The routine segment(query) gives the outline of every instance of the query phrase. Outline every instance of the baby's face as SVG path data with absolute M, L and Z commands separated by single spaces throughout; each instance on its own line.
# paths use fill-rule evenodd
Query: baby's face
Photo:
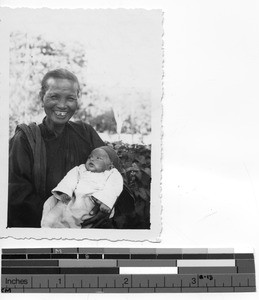
M 87 160 L 85 165 L 87 170 L 93 172 L 104 172 L 105 170 L 109 170 L 111 166 L 111 162 L 109 157 L 105 150 L 98 148 L 97 148 L 93 150 Z

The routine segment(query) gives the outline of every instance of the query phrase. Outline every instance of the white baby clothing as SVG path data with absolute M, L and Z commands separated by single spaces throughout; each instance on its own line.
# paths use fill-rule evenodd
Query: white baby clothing
M 83 221 L 92 217 L 93 216 L 89 214 L 95 205 L 90 196 L 94 197 L 112 209 L 115 203 L 117 198 L 123 190 L 123 180 L 122 176 L 116 168 L 99 173 L 87 171 L 85 165 L 84 164 L 72 168 L 67 174 L 52 191 L 54 197 L 49 197 L 44 204 L 41 225 L 42 227 L 61 228 L 81 228 L 81 224 Z M 64 193 L 68 195 L 72 198 L 67 204 L 60 201 L 58 192 Z

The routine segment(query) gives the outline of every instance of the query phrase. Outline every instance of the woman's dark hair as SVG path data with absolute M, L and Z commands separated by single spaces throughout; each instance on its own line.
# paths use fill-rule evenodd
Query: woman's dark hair
M 52 78 L 57 79 L 55 78 L 62 79 L 66 79 L 74 82 L 78 85 L 78 89 L 77 93 L 78 97 L 80 93 L 80 85 L 78 79 L 74 74 L 69 71 L 65 69 L 57 69 L 49 71 L 45 74 L 41 82 L 41 86 L 40 97 L 42 100 L 48 88 L 48 86 L 47 82 L 49 78 Z

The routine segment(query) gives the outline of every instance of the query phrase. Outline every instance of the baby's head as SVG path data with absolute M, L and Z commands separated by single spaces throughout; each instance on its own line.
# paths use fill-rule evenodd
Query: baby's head
M 104 170 L 109 170 L 118 165 L 119 159 L 115 151 L 111 147 L 107 146 L 101 146 L 103 147 L 96 148 L 92 151 L 87 160 L 85 165 L 87 170 L 92 172 L 96 172 L 98 173 L 106 171 Z

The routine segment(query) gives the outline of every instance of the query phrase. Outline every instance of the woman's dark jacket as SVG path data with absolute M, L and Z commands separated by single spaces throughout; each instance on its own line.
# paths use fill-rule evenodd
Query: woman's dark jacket
M 66 174 L 69 170 L 75 166 L 86 162 L 86 159 L 94 148 L 104 145 L 102 140 L 90 125 L 80 122 L 76 123 L 72 122 L 67 123 L 62 133 L 57 136 L 51 131 L 47 127 L 43 119 L 43 123 L 39 125 L 46 148 L 46 175 L 45 192 L 41 196 L 37 193 L 34 185 L 33 170 L 33 154 L 28 141 L 23 131 L 17 130 L 15 134 L 10 141 L 9 156 L 9 182 L 8 205 L 8 227 L 40 227 L 43 205 L 47 198 L 51 195 L 51 191 Z

